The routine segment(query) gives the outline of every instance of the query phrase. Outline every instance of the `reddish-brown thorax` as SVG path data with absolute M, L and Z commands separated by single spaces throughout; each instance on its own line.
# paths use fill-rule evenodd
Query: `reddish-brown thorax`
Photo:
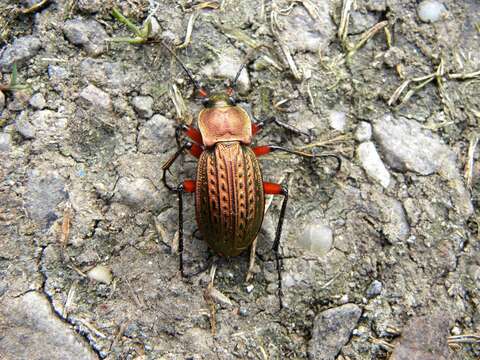
M 203 138 L 203 142 L 206 147 L 211 147 L 218 142 L 233 141 L 238 141 L 246 145 L 250 144 L 252 140 L 251 121 L 247 112 L 239 106 L 234 106 L 220 103 L 213 107 L 204 109 L 200 112 L 198 120 L 198 125 Z

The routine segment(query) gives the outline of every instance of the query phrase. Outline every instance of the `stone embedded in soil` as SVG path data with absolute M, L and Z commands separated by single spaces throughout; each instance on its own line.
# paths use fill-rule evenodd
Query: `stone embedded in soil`
M 35 291 L 30 291 L 21 296 L 14 298 L 3 299 L 4 303 L 0 303 L 0 319 L 2 319 L 2 325 L 8 329 L 0 338 L 0 354 L 7 359 L 45 359 L 58 360 L 62 359 L 83 360 L 97 359 L 97 357 L 82 338 L 76 334 L 70 325 L 60 319 L 54 314 L 48 301 L 44 296 Z
M 106 44 L 107 34 L 101 25 L 96 21 L 92 19 L 85 20 L 79 18 L 71 20 L 66 20 L 63 31 L 68 40 L 75 45 L 82 46 L 90 56 L 97 56 L 103 53 Z
M 29 103 L 33 108 L 38 109 L 42 109 L 46 106 L 46 102 L 44 97 L 43 94 L 39 93 L 37 93 L 33 95 L 30 100 Z
M 371 139 L 372 131 L 372 127 L 370 123 L 363 121 L 358 124 L 355 134 L 355 137 L 357 141 L 361 142 L 365 141 L 369 141 Z
M 132 103 L 135 109 L 140 116 L 146 118 L 150 118 L 153 114 L 152 105 L 153 107 L 153 98 L 149 96 L 135 96 L 132 101 Z
M 374 280 L 369 286 L 367 290 L 367 297 L 371 298 L 376 296 L 380 294 L 382 290 L 383 286 L 381 282 L 377 280 Z
M 11 134 L 7 132 L 2 132 L 4 133 L 0 133 L 0 151 L 2 152 L 6 152 L 10 151 L 12 144 L 12 138 Z
M 23 64 L 27 60 L 31 58 L 37 54 L 41 47 L 41 41 L 37 37 L 29 35 L 29 36 L 22 37 L 15 40 L 12 45 L 9 45 L 1 55 L 0 60 L 0 71 L 11 71 L 13 64 L 17 64 L 17 68 Z
M 4 109 L 5 105 L 5 96 L 3 92 L 1 90 L 0 93 L 0 111 Z
M 56 171 L 51 169 L 46 166 L 42 166 L 31 170 L 28 173 L 26 200 L 26 208 L 31 218 L 38 221 L 50 223 L 57 219 L 55 211 L 57 205 L 66 198 L 65 183 L 64 179 Z
M 447 10 L 445 6 L 442 2 L 434 0 L 425 0 L 419 4 L 417 9 L 420 20 L 424 22 L 435 22 L 441 19 L 446 14 Z
M 372 204 L 374 205 L 374 209 L 371 213 L 372 216 L 379 218 L 382 224 L 382 231 L 389 243 L 394 244 L 400 243 L 406 241 L 410 234 L 410 227 L 407 220 L 406 214 L 401 202 L 380 192 L 372 192 L 371 195 Z M 375 216 L 375 210 L 379 210 L 379 214 Z
M 92 280 L 106 284 L 110 284 L 113 278 L 111 271 L 108 267 L 102 265 L 98 265 L 88 271 L 87 276 Z
M 158 192 L 150 180 L 143 178 L 138 178 L 132 179 L 124 177 L 117 182 L 117 194 L 116 199 L 122 203 L 139 208 L 148 209 L 156 208 L 156 205 L 160 203 L 159 194 Z
M 309 343 L 308 353 L 310 359 L 317 360 L 334 360 L 343 347 L 348 341 L 353 330 L 356 327 L 362 312 L 359 306 L 352 304 L 346 304 L 339 307 L 328 309 L 317 315 L 314 320 L 314 325 L 312 334 L 312 338 Z
M 17 117 L 15 121 L 15 125 L 16 131 L 26 139 L 32 139 L 35 137 L 36 131 L 34 126 L 30 123 L 29 119 L 29 115 L 27 111 L 22 111 Z
M 77 3 L 79 10 L 89 13 L 94 13 L 98 12 L 102 9 L 102 5 L 103 1 L 99 0 L 78 0 Z
M 80 101 L 86 106 L 98 110 L 98 109 L 105 110 L 112 110 L 112 102 L 109 94 L 100 89 L 93 85 L 89 85 L 84 89 L 83 89 L 79 96 Z
M 403 331 L 401 337 L 390 358 L 392 360 L 446 360 L 450 358 L 450 352 L 447 339 L 449 335 L 449 320 L 443 315 L 435 314 L 411 319 Z
M 306 226 L 303 232 L 300 236 L 298 241 L 299 245 L 308 250 L 310 250 L 320 255 L 324 255 L 330 250 L 333 243 L 333 234 L 332 230 L 329 226 L 325 225 L 315 225 L 311 224 Z
M 332 129 L 343 132 L 345 128 L 346 124 L 346 113 L 342 111 L 336 111 L 332 110 L 329 114 L 329 124 Z
M 330 1 L 315 1 L 315 13 L 310 13 L 304 6 L 295 6 L 288 16 L 283 17 L 279 17 L 283 27 L 279 33 L 280 39 L 289 47 L 292 52 L 301 51 L 309 51 L 315 53 L 326 48 L 331 41 L 335 36 L 336 28 L 330 16 Z
M 348 29 L 348 34 L 359 34 L 367 30 L 373 26 L 378 22 L 380 17 L 379 14 L 372 13 L 368 12 L 353 11 L 350 15 L 350 23 Z
M 390 175 L 378 153 L 375 146 L 372 142 L 368 141 L 360 144 L 357 150 L 358 157 L 360 161 L 362 166 L 368 175 L 373 179 L 377 181 L 385 188 L 389 187 L 390 181 Z
M 171 149 L 171 139 L 174 133 L 175 122 L 161 115 L 156 114 L 141 127 L 139 132 L 138 143 L 139 151 L 146 153 L 163 153 Z
M 424 129 L 415 121 L 400 117 L 395 118 L 391 115 L 387 115 L 373 123 L 373 131 L 374 137 L 384 153 L 387 164 L 392 168 L 401 171 L 412 171 L 422 175 L 429 175 L 442 170 L 450 173 L 457 172 L 456 167 L 456 155 L 447 145 L 443 144 L 439 137 Z M 448 178 L 454 177 L 452 173 Z

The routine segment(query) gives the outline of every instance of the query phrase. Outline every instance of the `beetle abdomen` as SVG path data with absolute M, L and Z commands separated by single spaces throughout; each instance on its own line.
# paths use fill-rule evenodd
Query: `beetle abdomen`
M 250 148 L 235 142 L 218 142 L 213 149 L 204 151 L 200 157 L 197 169 L 196 204 L 196 214 L 199 230 L 211 248 L 216 252 L 225 256 L 234 256 L 239 254 L 251 244 L 260 229 L 263 220 L 264 206 L 264 196 L 262 175 L 255 155 Z

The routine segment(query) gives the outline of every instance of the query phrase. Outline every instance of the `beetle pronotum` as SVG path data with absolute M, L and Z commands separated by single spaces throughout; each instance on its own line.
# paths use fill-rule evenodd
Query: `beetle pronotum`
M 335 157 L 340 166 L 340 159 L 333 154 L 313 155 L 273 145 L 251 147 L 253 136 L 263 128 L 264 122 L 254 123 L 246 111 L 238 105 L 234 96 L 234 91 L 238 79 L 245 66 L 241 66 L 231 86 L 223 93 L 209 94 L 194 78 L 192 74 L 171 49 L 164 45 L 180 64 L 192 82 L 198 95 L 202 98 L 204 107 L 197 117 L 198 129 L 191 126 L 183 125 L 176 130 L 177 140 L 181 132 L 192 141 L 183 142 L 178 151 L 163 165 L 162 180 L 168 189 L 178 194 L 179 218 L 179 266 L 183 277 L 183 193 L 195 193 L 196 221 L 201 234 L 213 251 L 222 256 L 236 256 L 248 248 L 257 236 L 263 221 L 266 194 L 281 195 L 283 199 L 273 245 L 277 269 L 280 307 L 282 307 L 282 294 L 281 265 L 279 251 L 282 229 L 288 198 L 287 188 L 280 184 L 264 182 L 257 157 L 276 151 L 283 151 L 307 157 Z M 176 187 L 167 183 L 166 175 L 173 162 L 186 150 L 198 160 L 195 180 L 185 180 Z

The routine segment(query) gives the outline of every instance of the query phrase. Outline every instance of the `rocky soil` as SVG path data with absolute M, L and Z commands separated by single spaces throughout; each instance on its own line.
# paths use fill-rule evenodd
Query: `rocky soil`
M 480 88 L 480 3 L 475 0 L 380 0 L 162 1 L 38 0 L 13 2 L 0 0 L 0 164 L 0 359 L 264 359 L 295 358 L 332 359 L 478 359 L 480 332 L 479 154 Z M 343 159 L 339 173 L 332 158 L 305 159 L 283 154 L 268 155 L 260 160 L 265 180 L 288 185 L 290 196 L 282 240 L 284 309 L 279 310 L 275 261 L 271 250 L 282 199 L 271 200 L 259 238 L 253 280 L 245 281 L 250 254 L 219 260 L 214 287 L 223 294 L 215 305 L 217 334 L 211 335 L 212 312 L 204 297 L 213 256 L 196 231 L 192 195 L 185 196 L 185 269 L 192 276 L 183 280 L 178 273 L 177 199 L 161 183 L 161 166 L 176 150 L 175 125 L 195 121 L 201 106 L 184 71 L 159 41 L 167 43 L 202 83 L 221 91 L 245 60 L 248 64 L 239 81 L 240 102 L 257 120 L 272 116 L 313 136 L 309 138 L 271 124 L 256 139 L 257 144 L 277 144 L 312 153 L 332 152 Z M 149 21 L 149 43 L 137 45 L 111 40 L 136 36 L 111 14 L 115 6 L 139 28 Z M 195 159 L 184 155 L 172 169 L 173 182 L 195 177 Z

